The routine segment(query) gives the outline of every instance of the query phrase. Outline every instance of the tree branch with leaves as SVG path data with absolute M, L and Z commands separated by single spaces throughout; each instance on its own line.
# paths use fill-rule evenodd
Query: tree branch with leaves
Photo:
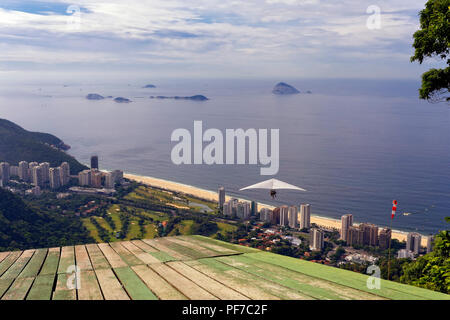
M 422 85 L 419 91 L 419 98 L 433 102 L 450 101 L 450 59 L 449 55 L 450 51 L 450 0 L 430 0 L 425 4 L 425 9 L 420 12 L 420 29 L 413 34 L 414 40 L 413 46 L 416 51 L 411 58 L 411 62 L 418 61 L 421 65 L 426 58 L 436 58 L 446 61 L 447 67 L 440 69 L 431 69 L 422 75 Z

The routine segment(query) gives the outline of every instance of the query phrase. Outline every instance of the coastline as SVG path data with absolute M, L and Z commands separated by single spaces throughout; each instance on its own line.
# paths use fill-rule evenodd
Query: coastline
M 136 181 L 150 186 L 188 194 L 201 198 L 217 202 L 218 197 L 217 192 L 200 188 L 193 186 L 163 179 L 129 173 L 124 173 L 124 178 Z M 311 223 L 315 223 L 319 226 L 330 229 L 334 229 L 341 230 L 341 221 L 337 219 L 320 216 L 311 214 Z M 408 232 L 397 230 L 392 230 L 392 238 L 401 241 L 406 241 L 406 239 Z M 258 208 L 265 208 L 274 209 L 275 207 L 264 203 L 258 202 Z M 422 237 L 421 245 L 426 248 L 426 239 L 424 235 Z M 226 196 L 226 201 L 236 197 Z M 238 198 L 239 200 L 248 201 L 247 199 Z M 355 225 L 359 225 L 356 222 Z

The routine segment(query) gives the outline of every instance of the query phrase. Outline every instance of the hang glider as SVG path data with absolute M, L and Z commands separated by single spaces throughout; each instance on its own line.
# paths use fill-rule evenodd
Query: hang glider
M 286 189 L 302 191 L 306 191 L 305 189 L 295 186 L 279 180 L 275 179 L 270 179 L 256 184 L 245 187 L 240 189 L 240 191 L 251 189 L 268 189 L 270 190 L 270 194 L 274 199 L 276 196 L 276 191 L 274 190 L 281 189 Z

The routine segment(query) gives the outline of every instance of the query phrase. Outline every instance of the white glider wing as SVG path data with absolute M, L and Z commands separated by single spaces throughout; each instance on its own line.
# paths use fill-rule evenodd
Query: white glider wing
M 272 190 L 279 189 L 289 189 L 293 190 L 306 191 L 305 189 L 292 185 L 276 179 L 270 179 L 256 184 L 245 187 L 239 190 L 258 189 L 268 189 Z

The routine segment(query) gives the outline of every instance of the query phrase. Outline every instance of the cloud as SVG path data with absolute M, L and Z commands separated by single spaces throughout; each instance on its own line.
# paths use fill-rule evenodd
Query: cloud
M 188 2 L 180 0 L 131 0 L 126 2 L 118 0 L 78 0 L 76 5 L 81 9 L 75 16 L 66 11 L 70 4 L 65 1 L 21 1 L 20 5 L 13 1 L 6 1 L 0 5 L 0 68 L 19 68 L 23 65 L 45 65 L 54 69 L 62 68 L 67 69 L 68 64 L 92 65 L 94 71 L 97 64 L 106 63 L 125 69 L 129 67 L 157 66 L 177 70 L 181 74 L 186 70 L 203 70 L 208 66 L 206 73 L 192 76 L 222 76 L 225 64 L 228 73 L 238 76 L 243 68 L 262 75 L 292 74 L 301 69 L 304 76 L 335 76 L 339 74 L 343 64 L 367 63 L 368 69 L 373 61 L 392 66 L 392 74 L 386 77 L 397 75 L 396 67 L 399 61 L 407 60 L 411 52 L 412 34 L 418 27 L 417 13 L 424 5 L 424 1 L 410 0 L 373 1 L 291 0 L 192 0 Z M 381 30 L 369 30 L 365 24 L 369 16 L 365 11 L 371 4 L 381 8 Z M 321 74 L 321 64 L 326 65 L 326 70 Z M 412 73 L 417 73 L 413 66 Z

